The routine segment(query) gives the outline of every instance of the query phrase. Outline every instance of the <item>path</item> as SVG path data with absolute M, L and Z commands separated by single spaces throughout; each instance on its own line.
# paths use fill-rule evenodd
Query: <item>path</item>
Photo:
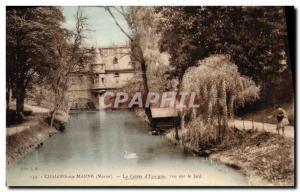
M 26 117 L 26 121 L 20 124 L 11 126 L 10 127 L 6 129 L 7 135 L 7 136 L 11 136 L 15 134 L 19 133 L 31 128 L 32 127 L 38 126 L 40 123 L 39 121 L 40 117 L 33 115 L 34 116 L 30 116 Z M 44 114 L 49 112 L 49 109 L 37 106 L 33 106 L 26 104 L 24 104 L 24 108 L 25 107 L 31 110 L 32 110 L 33 114 Z
M 7 136 L 11 136 L 18 133 L 22 132 L 26 130 L 40 125 L 41 114 L 47 114 L 49 113 L 49 109 L 37 106 L 27 105 L 29 104 L 24 104 L 24 108 L 25 107 L 31 110 L 32 110 L 33 113 L 34 114 L 26 117 L 26 121 L 20 124 L 11 126 L 6 129 L 7 131 Z M 55 117 L 56 120 L 63 123 L 67 123 L 68 121 L 68 114 L 58 111 Z
M 276 125 L 274 124 L 264 123 L 264 125 L 260 122 L 255 122 L 254 120 L 253 125 L 255 130 L 256 128 L 260 131 L 264 130 L 263 129 L 268 132 L 277 133 L 276 129 Z M 252 129 L 252 121 L 245 120 L 243 126 L 243 121 L 241 120 L 230 120 L 229 122 L 229 126 L 234 126 L 234 124 L 236 128 L 241 129 L 245 128 L 246 129 Z M 285 131 L 285 136 L 287 137 L 294 138 L 294 126 L 286 126 Z
M 29 104 L 24 104 L 24 107 L 31 109 L 33 112 L 34 113 L 48 113 L 49 111 L 49 109 L 37 106 L 27 105 Z
M 20 124 L 11 126 L 6 129 L 7 136 L 11 136 L 15 134 L 19 133 L 31 128 L 32 127 L 38 126 L 40 124 L 39 119 L 39 117 L 35 116 L 31 116 L 26 118 L 28 119 L 24 122 Z

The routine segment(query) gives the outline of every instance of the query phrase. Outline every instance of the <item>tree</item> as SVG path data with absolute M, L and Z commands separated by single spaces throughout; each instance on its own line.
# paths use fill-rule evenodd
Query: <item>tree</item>
M 56 49 L 57 44 L 61 44 L 65 39 L 65 30 L 61 27 L 61 23 L 64 19 L 60 8 L 54 7 L 7 7 L 7 14 L 6 18 L 7 24 L 7 37 L 6 35 L 7 49 L 6 55 L 7 61 L 7 77 L 6 79 L 7 85 L 6 89 L 8 99 L 10 97 L 10 91 L 12 88 L 13 94 L 16 98 L 16 111 L 18 120 L 22 120 L 22 114 L 24 106 L 24 101 L 26 94 L 26 90 L 31 83 L 42 80 L 51 68 L 55 68 L 56 64 L 53 59 L 60 55 L 59 54 Z M 7 111 L 9 108 L 9 103 L 7 105 Z
M 137 28 L 136 21 L 137 23 L 137 13 L 140 8 L 141 7 L 130 8 L 126 10 L 122 7 L 119 8 L 115 7 L 104 7 L 106 11 L 110 14 L 115 23 L 119 28 L 126 36 L 130 41 L 131 53 L 131 59 L 133 63 L 138 63 L 142 74 L 142 78 L 144 91 L 144 94 L 147 95 L 149 91 L 147 75 L 147 67 L 146 62 L 144 56 L 143 50 L 141 46 L 141 36 Z M 113 8 L 115 10 L 123 16 L 131 30 L 130 33 L 126 32 L 121 26 L 117 20 L 113 12 L 112 11 Z M 152 120 L 152 116 L 151 111 L 149 107 L 145 107 L 145 112 L 149 120 L 149 121 L 151 125 Z
M 159 40 L 161 36 L 157 29 L 159 23 L 160 15 L 155 13 L 155 7 L 129 7 L 127 11 L 134 12 L 135 15 L 134 20 L 135 31 L 139 34 L 140 38 L 141 49 L 143 50 L 143 54 L 147 68 L 147 74 L 149 90 L 152 91 L 159 91 L 161 92 L 165 90 L 170 88 L 167 83 L 168 83 L 165 73 L 169 70 L 169 61 L 168 63 L 169 56 L 166 52 L 162 53 L 159 50 Z
M 198 66 L 189 68 L 184 75 L 182 82 L 182 91 L 191 91 L 196 92 L 197 96 L 201 101 L 201 108 L 198 109 L 198 116 L 193 119 L 191 125 L 188 125 L 188 131 L 186 137 L 189 139 L 190 143 L 196 147 L 203 144 L 211 144 L 217 142 L 222 142 L 228 130 L 228 119 L 234 117 L 235 108 L 239 106 L 243 106 L 247 103 L 252 102 L 259 98 L 260 87 L 255 84 L 253 80 L 245 76 L 241 76 L 236 65 L 232 63 L 228 57 L 224 55 L 214 55 L 198 62 Z M 193 123 L 197 123 L 196 127 Z
M 189 67 L 197 65 L 197 60 L 205 58 L 212 54 L 227 54 L 231 56 L 231 60 L 237 65 L 240 73 L 247 76 L 252 77 L 254 81 L 262 86 L 266 94 L 263 98 L 268 98 L 274 87 L 280 87 L 282 93 L 291 91 L 284 91 L 287 87 L 291 87 L 291 76 L 289 68 L 287 64 L 287 55 L 288 51 L 284 9 L 283 7 L 223 7 L 156 7 L 157 13 L 161 15 L 159 31 L 162 35 L 160 46 L 162 51 L 168 51 L 171 55 L 170 60 L 170 64 L 173 68 L 169 74 L 170 78 L 177 78 L 180 82 L 184 73 Z M 282 79 L 281 86 L 278 86 L 278 79 Z M 274 76 L 279 77 L 274 80 Z
M 49 72 L 47 77 L 48 83 L 47 83 L 49 88 L 52 93 L 52 101 L 53 105 L 51 110 L 52 112 L 51 117 L 50 126 L 52 126 L 56 113 L 61 110 L 67 112 L 69 109 L 69 105 L 67 94 L 68 84 L 69 86 L 70 73 L 82 70 L 84 68 L 94 59 L 95 53 L 93 48 L 89 49 L 83 46 L 84 38 L 85 38 L 84 34 L 87 29 L 87 18 L 83 14 L 81 7 L 78 7 L 75 17 L 76 19 L 76 25 L 74 31 L 69 31 L 65 37 L 64 43 L 57 44 L 56 49 L 59 55 L 55 60 L 57 67 Z

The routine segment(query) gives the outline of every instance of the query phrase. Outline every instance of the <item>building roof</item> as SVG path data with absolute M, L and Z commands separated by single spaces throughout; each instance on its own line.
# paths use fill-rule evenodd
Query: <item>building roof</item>
M 106 68 L 105 73 L 113 73 L 118 72 L 120 73 L 133 72 L 133 73 L 138 72 L 133 68 L 128 68 L 126 69 L 107 69 Z
M 103 49 L 115 49 L 126 48 L 130 48 L 130 46 L 126 45 L 122 45 L 124 46 L 112 46 L 102 47 L 98 47 L 96 48 Z
M 178 116 L 178 112 L 177 112 L 176 108 L 162 108 L 154 107 L 150 107 L 151 112 L 152 116 L 152 118 L 159 118 L 172 117 L 176 117 Z

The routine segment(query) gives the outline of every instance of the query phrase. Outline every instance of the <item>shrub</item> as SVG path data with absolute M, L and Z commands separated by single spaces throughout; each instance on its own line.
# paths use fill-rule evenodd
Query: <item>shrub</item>
M 204 134 L 206 138 L 205 142 L 220 141 L 224 139 L 226 130 L 228 126 L 228 119 L 233 118 L 236 107 L 245 105 L 247 103 L 252 102 L 259 98 L 260 87 L 256 86 L 253 80 L 245 76 L 241 76 L 236 65 L 230 61 L 229 57 L 222 55 L 213 55 L 198 62 L 198 66 L 189 68 L 184 75 L 182 82 L 182 87 L 183 91 L 195 91 L 198 97 L 203 100 L 200 107 L 198 120 L 193 121 L 188 126 L 190 134 L 188 136 L 191 143 L 198 142 L 200 137 Z

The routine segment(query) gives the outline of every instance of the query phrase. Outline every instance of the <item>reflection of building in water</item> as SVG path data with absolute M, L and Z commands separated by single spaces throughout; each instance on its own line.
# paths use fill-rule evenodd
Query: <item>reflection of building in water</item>
M 68 92 L 69 99 L 71 103 L 71 109 L 78 109 L 91 108 L 94 103 L 98 108 L 98 99 L 101 94 L 108 90 L 111 90 L 119 88 L 126 84 L 135 74 L 135 70 L 132 64 L 129 53 L 130 53 L 130 47 L 107 47 L 105 48 L 97 48 L 95 52 L 96 52 L 95 62 L 87 66 L 83 69 L 79 71 L 73 72 L 70 78 L 70 83 L 69 87 Z

